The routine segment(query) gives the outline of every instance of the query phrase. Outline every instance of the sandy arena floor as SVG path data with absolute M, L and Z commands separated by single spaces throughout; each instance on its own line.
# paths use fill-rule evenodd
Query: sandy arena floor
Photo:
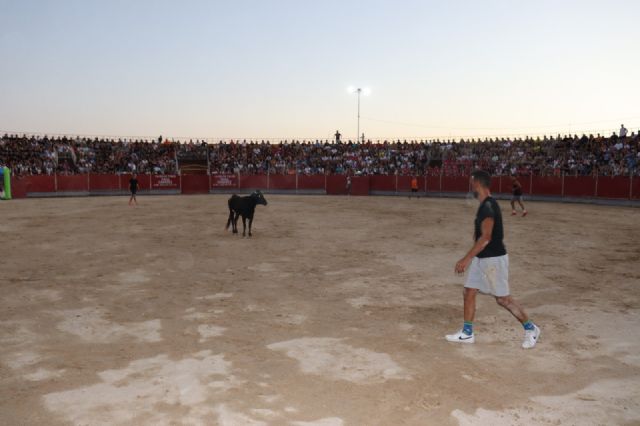
M 455 263 L 470 245 L 474 205 L 464 200 L 377 197 L 267 196 L 269 207 L 258 206 L 252 240 L 225 234 L 226 196 L 177 196 L 141 197 L 139 208 L 128 208 L 124 197 L 19 200 L 0 203 L 2 262 L 0 279 L 0 425 L 287 425 L 310 426 L 365 425 L 531 425 L 640 424 L 640 209 L 530 202 L 528 218 L 505 216 L 506 245 L 510 253 L 512 290 L 543 329 L 540 344 L 532 351 L 521 350 L 522 327 L 490 298 L 481 297 L 476 322 L 477 344 L 460 347 L 444 341 L 443 336 L 461 326 L 461 290 L 463 279 L 452 272 Z

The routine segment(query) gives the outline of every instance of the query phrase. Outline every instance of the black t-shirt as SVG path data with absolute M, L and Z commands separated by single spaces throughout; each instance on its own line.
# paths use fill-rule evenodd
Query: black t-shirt
M 513 195 L 517 196 L 521 196 L 522 194 L 522 187 L 519 185 L 515 183 L 513 185 Z
M 475 220 L 475 240 L 477 241 L 481 235 L 481 224 L 485 218 L 494 218 L 494 223 L 492 231 L 491 240 L 487 246 L 476 256 L 481 258 L 502 256 L 506 254 L 506 249 L 503 243 L 503 227 L 501 211 L 499 206 L 495 199 L 491 197 L 487 197 L 481 204 L 478 209 Z
M 130 184 L 130 190 L 133 192 L 137 191 L 138 184 L 138 180 L 135 178 L 131 178 L 129 182 Z

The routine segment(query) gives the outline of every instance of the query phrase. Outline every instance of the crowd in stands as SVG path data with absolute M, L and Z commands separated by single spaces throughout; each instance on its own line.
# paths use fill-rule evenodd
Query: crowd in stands
M 182 143 L 164 140 L 126 140 L 5 135 L 0 138 L 0 165 L 9 166 L 16 175 L 42 174 L 115 173 L 129 172 L 163 174 L 174 174 L 186 164 L 200 162 L 213 173 L 276 174 L 400 174 L 404 175 L 441 174 L 449 176 L 468 175 L 473 168 L 482 168 L 495 175 L 516 174 L 558 175 L 562 173 L 573 175 L 640 175 L 640 134 L 628 133 L 624 127 L 619 132 L 606 137 L 600 135 L 564 136 L 533 138 L 510 138 L 433 141 L 282 141 L 275 143 L 263 141 L 228 141 L 216 143 L 201 141 Z
M 0 140 L 0 165 L 7 165 L 15 175 L 61 174 L 104 173 L 135 172 L 140 173 L 172 174 L 177 172 L 176 153 L 177 145 L 172 143 L 155 143 L 139 140 L 124 140 L 59 137 L 55 138 L 11 135 L 4 135 Z

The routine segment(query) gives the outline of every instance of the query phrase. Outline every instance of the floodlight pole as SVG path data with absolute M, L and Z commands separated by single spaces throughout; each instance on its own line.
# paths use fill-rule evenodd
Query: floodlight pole
M 349 93 L 356 93 L 357 95 L 357 127 L 356 142 L 360 141 L 360 99 L 362 93 L 368 94 L 370 89 L 366 88 L 364 89 L 360 87 L 356 88 L 355 88 L 351 86 L 347 89 Z
M 359 131 L 360 125 L 360 97 L 362 90 L 361 88 L 357 88 L 357 130 L 356 141 L 359 142 L 360 134 L 360 129 Z

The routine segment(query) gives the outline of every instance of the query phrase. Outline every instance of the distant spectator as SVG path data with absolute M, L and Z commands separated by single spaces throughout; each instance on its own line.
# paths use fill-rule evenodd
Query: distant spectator
M 624 124 L 622 124 L 619 133 L 619 137 L 621 138 L 625 138 L 627 135 L 627 130 L 624 126 Z

